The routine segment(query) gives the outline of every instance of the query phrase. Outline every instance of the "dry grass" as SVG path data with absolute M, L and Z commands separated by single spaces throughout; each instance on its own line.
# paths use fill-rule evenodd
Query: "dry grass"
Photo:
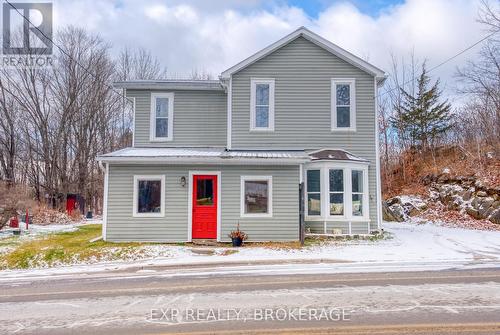
M 424 153 L 416 152 L 406 152 L 400 156 L 397 165 L 392 166 L 388 172 L 384 170 L 382 174 L 383 194 L 385 199 L 402 194 L 406 194 L 427 195 L 427 188 L 420 182 L 423 177 L 429 174 L 440 174 L 446 168 L 450 169 L 453 176 L 475 176 L 488 186 L 495 187 L 500 186 L 500 160 L 498 156 L 491 158 L 484 156 L 479 156 L 472 154 L 473 150 L 469 148 L 462 148 L 455 146 L 444 146 L 435 150 L 435 153 L 429 152 Z M 488 151 L 488 148 L 483 148 L 484 151 Z
M 73 262 L 84 262 L 88 260 L 99 260 L 105 257 L 109 259 L 111 257 L 119 260 L 123 252 L 127 252 L 132 248 L 137 247 L 144 244 L 138 243 L 113 243 L 100 240 L 92 243 L 88 241 L 101 235 L 101 225 L 82 225 L 76 231 L 60 233 L 50 234 L 41 238 L 37 238 L 23 241 L 18 238 L 11 238 L 0 240 L 0 247 L 5 247 L 14 246 L 13 250 L 0 254 L 0 269 L 5 269 L 39 267 L 48 267 L 60 264 L 70 264 Z M 111 256 L 108 248 L 114 248 Z

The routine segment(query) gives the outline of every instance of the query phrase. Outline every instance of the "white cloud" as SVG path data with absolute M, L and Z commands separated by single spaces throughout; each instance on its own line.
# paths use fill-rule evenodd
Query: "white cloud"
M 342 47 L 386 70 L 390 70 L 390 53 L 401 56 L 406 55 L 413 49 L 418 59 L 428 59 L 429 66 L 435 65 L 476 41 L 484 34 L 480 25 L 476 22 L 479 0 L 408 0 L 404 4 L 392 6 L 384 10 L 376 17 L 369 16 L 359 11 L 354 5 L 344 2 L 335 4 L 319 13 L 318 18 L 309 18 L 302 9 L 285 5 L 277 1 L 274 6 L 263 7 L 263 2 L 256 0 L 248 2 L 242 1 L 235 2 L 220 0 L 215 2 L 146 0 L 142 1 L 127 0 L 105 1 L 77 0 L 67 1 L 60 0 L 54 4 L 56 12 L 56 25 L 75 24 L 99 33 L 117 49 L 126 45 L 144 47 L 149 49 L 166 64 L 170 72 L 179 75 L 186 75 L 193 69 L 204 69 L 217 75 L 222 71 L 297 28 L 304 25 Z M 455 67 L 474 55 L 476 49 L 435 71 L 446 85 L 450 84 Z

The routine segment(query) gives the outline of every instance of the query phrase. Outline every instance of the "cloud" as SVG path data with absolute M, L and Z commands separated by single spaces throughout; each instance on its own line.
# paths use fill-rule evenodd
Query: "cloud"
M 100 34 L 118 50 L 124 46 L 140 46 L 151 50 L 175 75 L 187 75 L 193 69 L 202 69 L 217 74 L 294 30 L 298 27 L 304 25 L 342 47 L 388 71 L 391 64 L 391 54 L 399 56 L 408 55 L 413 49 L 418 59 L 427 59 L 430 67 L 437 64 L 481 38 L 485 33 L 476 21 L 480 0 L 409 0 L 404 3 L 387 7 L 373 17 L 364 13 L 348 2 L 337 2 L 321 11 L 315 18 L 311 18 L 300 8 L 278 1 L 272 3 L 260 1 L 201 1 L 123 0 L 119 1 L 59 0 L 54 4 L 56 25 L 77 24 Z M 450 87 L 455 67 L 474 55 L 475 49 L 437 70 L 434 74 L 440 77 L 445 85 Z

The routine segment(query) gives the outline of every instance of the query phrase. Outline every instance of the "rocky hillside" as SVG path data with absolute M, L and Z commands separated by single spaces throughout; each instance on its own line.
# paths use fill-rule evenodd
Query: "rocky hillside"
M 418 196 L 398 196 L 387 199 L 383 205 L 385 221 L 426 220 L 441 221 L 454 226 L 482 229 L 500 230 L 500 187 L 487 186 L 480 180 L 473 176 L 457 176 L 452 174 L 449 169 L 445 169 L 439 174 L 429 174 L 421 179 L 421 184 L 425 185 L 427 194 Z

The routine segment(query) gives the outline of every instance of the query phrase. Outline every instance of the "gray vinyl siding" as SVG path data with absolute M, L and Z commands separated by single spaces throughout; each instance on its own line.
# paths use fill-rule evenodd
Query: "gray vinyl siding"
M 127 90 L 127 96 L 131 98 L 135 98 L 135 122 L 134 145 L 136 147 L 225 147 L 227 134 L 226 123 L 227 125 L 227 97 L 225 93 L 221 91 L 201 91 L 186 90 L 168 91 L 174 93 L 173 140 L 164 142 L 150 142 L 150 124 L 151 92 L 168 92 L 166 91 L 134 90 Z
M 180 180 L 183 175 L 188 180 L 189 171 L 221 171 L 221 236 L 223 241 L 229 241 L 227 234 L 236 227 L 239 220 L 241 230 L 249 234 L 249 241 L 276 241 L 297 240 L 299 227 L 298 198 L 299 166 L 278 166 L 272 167 L 254 166 L 180 166 L 110 165 L 108 180 L 108 204 L 106 236 L 108 241 L 147 241 L 170 242 L 186 241 L 188 237 L 188 204 L 189 190 L 188 185 L 181 187 Z M 240 218 L 240 184 L 242 175 L 257 175 L 272 176 L 273 206 L 273 216 L 269 218 Z M 160 218 L 149 218 L 133 217 L 133 175 L 165 175 L 165 216 Z
M 376 197 L 376 163 L 374 77 L 303 38 L 300 37 L 232 76 L 232 149 L 311 149 L 330 148 L 343 149 L 370 161 L 369 172 L 370 214 L 372 230 L 377 229 Z M 250 78 L 275 78 L 275 130 L 271 132 L 250 132 Z M 331 78 L 354 78 L 356 90 L 356 132 L 331 131 Z
M 351 230 L 349 230 L 349 221 L 326 221 L 326 234 L 334 234 L 333 229 L 341 229 L 341 234 L 347 235 L 348 234 L 354 235 L 357 234 L 369 234 L 368 227 L 368 222 L 351 222 Z M 325 233 L 325 221 L 306 221 L 305 225 L 310 231 L 312 233 L 322 234 Z
M 324 222 L 322 221 L 307 221 L 305 224 L 306 229 L 306 233 L 308 230 L 310 233 L 323 234 L 324 232 Z

